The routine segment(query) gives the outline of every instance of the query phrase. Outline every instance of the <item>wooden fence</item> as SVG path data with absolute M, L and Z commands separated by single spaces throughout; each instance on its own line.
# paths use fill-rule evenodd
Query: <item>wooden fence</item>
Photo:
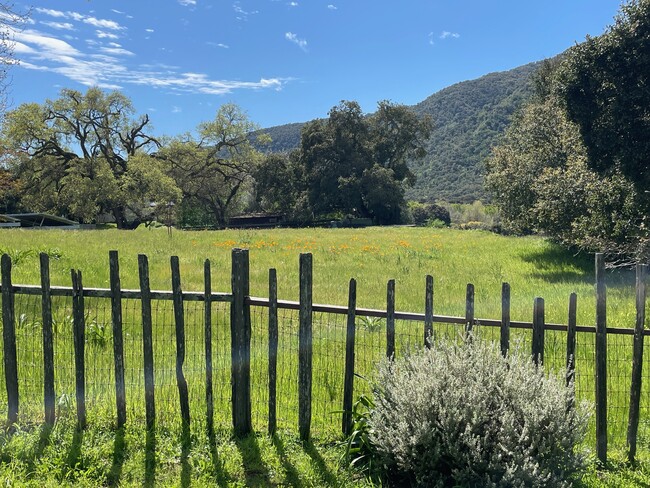
M 183 426 L 189 428 L 191 419 L 187 382 L 184 375 L 185 345 L 184 303 L 191 301 L 204 302 L 204 311 L 206 420 L 209 429 L 213 423 L 212 302 L 226 302 L 230 305 L 232 424 L 236 435 L 246 435 L 252 431 L 251 377 L 251 306 L 268 308 L 268 431 L 273 434 L 277 427 L 278 309 L 298 310 L 299 323 L 298 372 L 298 429 L 302 439 L 309 439 L 312 419 L 312 321 L 315 312 L 346 315 L 346 330 L 342 432 L 348 435 L 352 424 L 351 413 L 354 395 L 356 316 L 377 317 L 386 320 L 386 357 L 395 356 L 395 321 L 400 320 L 422 322 L 422 344 L 429 347 L 434 337 L 434 323 L 462 325 L 469 339 L 474 325 L 500 328 L 500 349 L 505 356 L 510 351 L 510 329 L 528 329 L 532 331 L 531 356 L 538 365 L 544 361 L 545 331 L 566 331 L 566 382 L 570 385 L 575 373 L 576 336 L 578 332 L 594 334 L 595 353 L 596 453 L 603 463 L 607 458 L 607 336 L 614 334 L 633 335 L 633 357 L 627 437 L 630 460 L 635 458 L 640 411 L 643 347 L 644 337 L 650 335 L 650 331 L 644 330 L 647 266 L 637 266 L 636 293 L 636 324 L 634 329 L 607 328 L 603 255 L 596 255 L 596 326 L 576 325 L 576 294 L 570 295 L 567 325 L 546 323 L 543 298 L 534 299 L 533 322 L 511 321 L 510 316 L 510 285 L 502 284 L 502 313 L 500 319 L 479 319 L 474 316 L 474 286 L 467 284 L 464 318 L 433 314 L 433 276 L 426 277 L 424 314 L 395 311 L 395 280 L 387 283 L 387 302 L 385 310 L 357 308 L 356 303 L 356 280 L 350 280 L 348 306 L 321 305 L 312 303 L 312 254 L 300 254 L 300 289 L 298 302 L 279 300 L 277 296 L 277 278 L 275 269 L 269 270 L 269 298 L 251 297 L 249 291 L 249 255 L 246 249 L 232 249 L 231 292 L 217 293 L 212 291 L 210 261 L 204 261 L 204 292 L 182 291 L 178 257 L 171 257 L 172 291 L 150 290 L 148 258 L 143 254 L 138 257 L 140 290 L 121 289 L 117 251 L 110 251 L 110 289 L 84 288 L 81 270 L 71 270 L 72 288 L 50 286 L 48 254 L 40 254 L 41 285 L 12 285 L 12 264 L 9 255 L 3 255 L 1 261 L 1 279 L 4 371 L 7 393 L 9 427 L 17 422 L 20 402 L 16 337 L 15 295 L 41 295 L 44 411 L 45 422 L 52 425 L 55 420 L 55 378 L 52 318 L 52 296 L 72 296 L 76 404 L 78 428 L 86 427 L 85 330 L 84 299 L 88 297 L 108 298 L 111 302 L 111 314 L 117 427 L 123 426 L 127 421 L 122 310 L 122 299 L 137 299 L 141 305 L 142 343 L 146 424 L 148 430 L 155 427 L 156 413 L 153 348 L 152 343 L 152 300 L 169 300 L 173 301 L 176 354 L 176 382 Z

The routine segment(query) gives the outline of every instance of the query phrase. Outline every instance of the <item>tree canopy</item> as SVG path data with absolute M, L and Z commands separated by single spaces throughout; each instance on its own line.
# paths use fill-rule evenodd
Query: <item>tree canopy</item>
M 645 261 L 650 257 L 650 237 L 647 224 L 650 202 L 646 189 L 649 183 L 650 95 L 647 85 L 650 68 L 650 0 L 632 0 L 623 6 L 615 24 L 599 37 L 591 38 L 569 50 L 559 59 L 542 64 L 540 72 L 534 78 L 535 95 L 530 103 L 519 113 L 486 163 L 488 187 L 492 192 L 505 220 L 515 231 L 540 231 L 571 246 L 608 253 L 612 259 L 622 263 Z
M 152 214 L 152 203 L 180 201 L 181 195 L 173 181 L 148 153 L 160 143 L 145 132 L 150 119 L 145 115 L 133 119 L 134 111 L 130 99 L 117 92 L 105 93 L 97 88 L 89 88 L 85 94 L 65 88 L 58 99 L 47 101 L 43 104 L 30 103 L 22 105 L 7 114 L 2 135 L 4 161 L 20 181 L 25 204 L 35 210 L 49 211 L 90 222 L 102 213 L 112 214 L 119 228 L 133 228 Z

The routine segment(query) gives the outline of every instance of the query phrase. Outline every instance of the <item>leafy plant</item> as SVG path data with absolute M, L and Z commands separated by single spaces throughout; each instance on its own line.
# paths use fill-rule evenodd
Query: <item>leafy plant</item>
M 382 318 L 379 317 L 363 316 L 358 317 L 360 326 L 364 328 L 370 332 L 374 332 L 379 331 L 382 327 L 384 322 Z
M 35 255 L 35 251 L 31 249 L 18 249 L 0 248 L 0 255 L 5 254 L 9 255 L 11 261 L 14 266 L 18 266 L 29 258 Z
M 87 343 L 100 349 L 105 349 L 107 346 L 110 338 L 109 335 L 109 328 L 103 323 L 98 322 L 94 320 L 87 321 L 85 338 Z
M 341 464 L 349 468 L 369 476 L 373 475 L 377 472 L 376 459 L 376 451 L 370 439 L 370 419 L 371 413 L 375 405 L 371 397 L 366 395 L 361 395 L 353 405 L 352 412 L 352 426 L 351 433 L 345 440 L 343 455 L 341 457 Z
M 529 355 L 515 349 L 509 357 L 503 359 L 497 344 L 474 340 L 469 343 L 435 344 L 432 348 L 403 358 L 394 362 L 385 360 L 380 367 L 374 399 L 375 403 L 366 424 L 367 438 L 363 440 L 376 452 L 373 462 L 382 467 L 389 480 L 397 485 L 434 486 L 450 486 L 571 487 L 571 478 L 584 467 L 585 458 L 575 447 L 584 439 L 588 417 L 584 404 L 574 408 L 567 408 L 574 400 L 574 388 L 565 386 L 564 379 L 546 375 L 530 361 Z

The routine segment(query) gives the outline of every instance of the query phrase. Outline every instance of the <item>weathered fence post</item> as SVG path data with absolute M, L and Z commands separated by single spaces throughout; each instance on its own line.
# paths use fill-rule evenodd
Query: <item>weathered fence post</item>
M 78 428 L 82 430 L 86 427 L 85 372 L 85 316 L 82 277 L 81 271 L 72 269 L 71 273 L 73 293 L 72 301 L 73 309 L 73 331 L 75 362 L 75 374 L 76 400 Z
M 433 289 L 434 287 L 433 278 L 430 274 L 426 276 L 425 299 L 425 310 L 424 333 L 424 345 L 430 349 L 433 344 Z
M 637 265 L 636 270 L 636 320 L 634 336 L 633 353 L 632 376 L 630 398 L 630 405 L 627 434 L 628 452 L 628 458 L 631 463 L 635 461 L 637 442 L 637 436 L 639 420 L 641 391 L 642 383 L 642 369 L 644 338 L 645 308 L 646 294 L 647 265 Z
M 386 354 L 388 358 L 394 358 L 395 354 L 395 280 L 392 279 L 387 282 L 387 312 L 386 335 Z
M 12 262 L 9 255 L 3 254 L 1 260 L 2 298 L 2 303 L 4 364 L 8 406 L 8 423 L 10 426 L 18 421 L 19 399 L 16 338 L 15 331 L 15 308 L 13 287 L 11 277 Z
M 299 363 L 298 367 L 299 397 L 299 432 L 301 440 L 306 441 L 310 438 L 312 386 L 312 352 L 313 348 L 312 323 L 312 285 L 313 281 L 312 268 L 312 255 L 308 253 L 300 253 L 300 306 L 299 313 Z
M 277 427 L 277 366 L 278 344 L 278 314 L 277 281 L 277 274 L 276 269 L 269 269 L 269 315 L 268 319 L 269 345 L 269 360 L 268 371 L 269 383 L 268 416 L 268 431 L 271 436 L 275 434 Z
M 210 261 L 206 259 L 204 263 L 204 337 L 205 359 L 205 372 L 206 388 L 205 392 L 206 398 L 206 418 L 207 430 L 209 434 L 214 434 L 214 412 L 212 370 L 213 372 L 212 359 L 212 297 L 211 274 L 211 266 Z
M 49 254 L 40 252 L 41 295 L 42 301 L 42 329 L 43 351 L 44 377 L 44 405 L 45 423 L 50 426 L 54 425 L 55 419 L 55 386 L 53 336 L 52 309 L 50 281 Z
M 607 362 L 606 299 L 605 268 L 604 257 L 602 253 L 597 253 L 595 257 L 596 293 L 596 326 L 595 349 L 595 380 L 596 424 L 596 445 L 597 456 L 600 462 L 604 464 L 607 462 L 607 445 L 608 441 L 607 428 Z
M 172 292 L 175 321 L 176 351 L 176 376 L 182 420 L 184 427 L 189 427 L 190 421 L 190 412 L 188 390 L 187 382 L 184 375 L 183 368 L 185 357 L 185 329 L 184 308 L 178 255 L 170 258 L 172 284 Z
M 116 395 L 117 427 L 120 428 L 126 424 L 126 394 L 124 368 L 123 324 L 122 311 L 122 298 L 120 277 L 118 252 L 112 249 L 109 253 L 111 299 L 111 308 L 113 339 L 113 348 L 115 372 L 115 389 Z
M 471 284 L 467 284 L 466 293 L 466 303 L 465 324 L 466 340 L 471 340 L 474 322 L 474 300 L 475 294 L 474 285 L 470 283 Z
M 544 364 L 545 322 L 544 298 L 538 297 L 534 299 L 533 318 L 532 343 L 531 349 L 533 361 L 538 366 Z
M 355 353 L 355 342 L 356 300 L 356 279 L 351 279 L 349 285 L 349 293 L 347 317 L 346 338 L 346 351 L 345 362 L 343 406 L 342 429 L 343 434 L 347 436 L 351 433 L 352 425 L 352 411 L 354 383 Z
M 571 293 L 569 300 L 568 322 L 567 333 L 566 365 L 566 383 L 567 387 L 575 380 L 576 349 L 576 338 L 577 316 L 577 297 L 576 293 Z
M 502 316 L 500 330 L 500 347 L 503 357 L 507 357 L 509 351 L 510 343 L 510 287 L 509 283 L 502 283 Z
M 141 300 L 143 342 L 144 377 L 145 395 L 146 425 L 148 431 L 152 432 L 155 427 L 155 390 L 153 344 L 152 328 L 151 293 L 149 279 L 149 274 L 148 259 L 146 255 L 139 254 L 138 257 L 139 277 L 140 281 Z
M 246 298 L 249 294 L 249 257 L 248 250 L 242 249 L 232 249 L 232 265 L 231 282 L 233 299 L 231 305 L 231 345 L 232 411 L 235 434 L 239 436 L 244 436 L 252 432 L 251 396 L 250 385 L 250 349 L 251 335 L 250 306 L 246 302 Z

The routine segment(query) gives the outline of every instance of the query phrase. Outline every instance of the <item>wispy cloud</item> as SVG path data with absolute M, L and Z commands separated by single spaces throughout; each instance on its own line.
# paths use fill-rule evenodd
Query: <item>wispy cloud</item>
M 433 45 L 435 44 L 434 39 L 434 33 L 432 32 L 430 32 L 427 37 L 428 37 L 428 41 L 429 45 Z
M 298 2 L 293 1 L 288 4 L 291 7 L 297 7 L 299 5 Z
M 144 30 L 148 33 L 153 33 L 154 31 L 154 29 L 150 28 L 148 28 Z
M 289 40 L 290 42 L 294 43 L 300 47 L 303 51 L 307 52 L 307 41 L 308 40 L 299 38 L 297 35 L 291 32 L 286 32 L 285 35 L 285 39 Z
M 72 23 L 66 22 L 65 22 L 64 22 L 42 21 L 41 24 L 45 25 L 52 28 L 59 30 L 74 30 L 74 27 Z
M 331 4 L 327 5 L 327 8 L 331 10 L 337 10 L 337 7 L 335 5 Z
M 132 64 L 136 54 L 115 42 L 104 43 L 93 39 L 87 39 L 85 48 L 81 49 L 55 36 L 31 29 L 11 31 L 16 42 L 15 49 L 20 55 L 22 68 L 56 73 L 83 85 L 90 86 L 95 85 L 105 89 L 120 89 L 127 85 L 145 85 L 175 93 L 198 93 L 212 95 L 221 95 L 231 93 L 237 90 L 280 90 L 292 79 L 286 78 L 262 78 L 257 81 L 225 80 L 214 79 L 205 73 L 191 72 L 181 72 L 178 67 L 165 65 Z
M 53 17 L 60 18 L 67 18 L 67 14 L 64 12 L 50 9 L 40 8 L 36 7 L 35 10 L 36 12 Z
M 206 44 L 211 46 L 220 48 L 225 49 L 229 49 L 230 46 L 226 44 L 222 43 L 218 43 L 210 41 L 207 41 Z
M 233 9 L 237 15 L 236 14 L 236 19 L 240 21 L 247 21 L 249 16 L 252 15 L 257 14 L 260 12 L 256 10 L 254 11 L 247 11 L 242 8 L 240 3 L 241 2 L 237 1 L 233 4 Z
M 459 38 L 460 36 L 460 34 L 453 32 L 447 31 L 443 31 L 439 36 L 440 39 Z
M 196 6 L 197 2 L 196 0 L 178 0 L 178 3 L 183 6 Z
M 119 37 L 118 35 L 110 32 L 100 31 L 102 30 L 96 30 L 96 36 L 100 39 L 118 39 Z

